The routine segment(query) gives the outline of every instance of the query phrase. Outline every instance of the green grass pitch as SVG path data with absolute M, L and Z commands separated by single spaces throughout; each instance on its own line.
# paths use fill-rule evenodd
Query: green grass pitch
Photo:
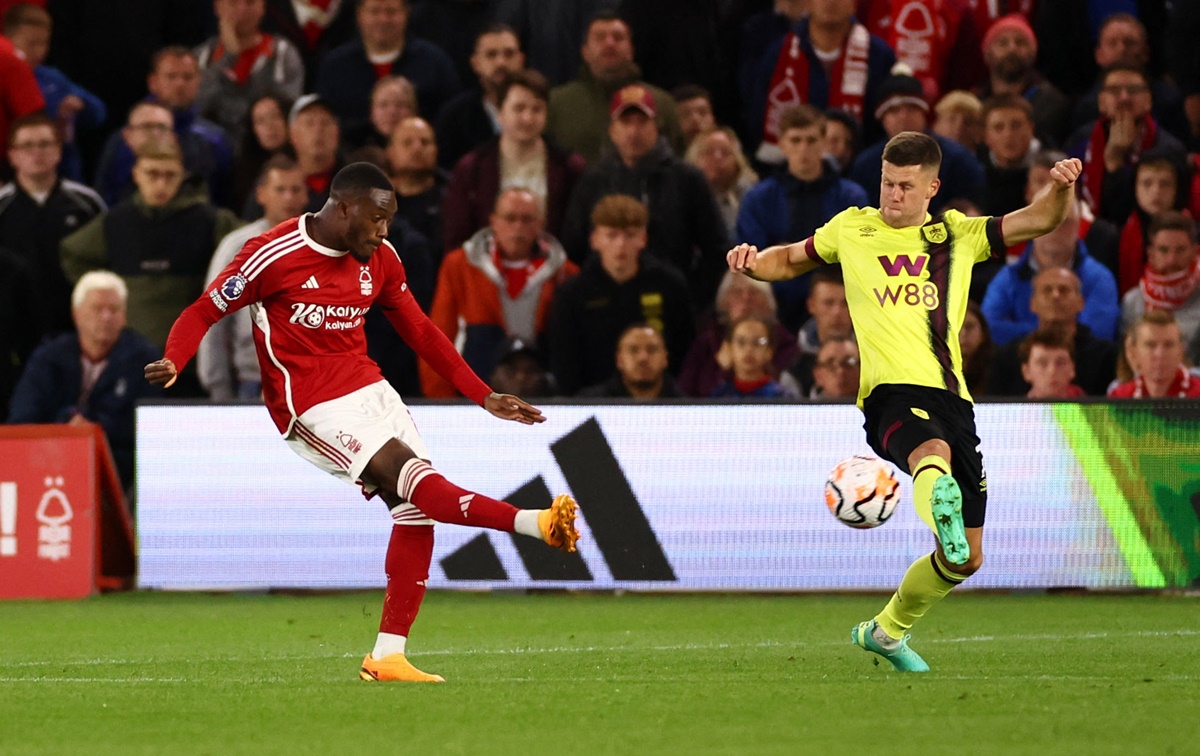
M 381 596 L 377 592 L 311 596 L 131 593 L 74 602 L 0 603 L 0 753 L 137 754 L 166 753 L 739 754 L 1194 754 L 1200 751 L 1200 604 L 1196 598 L 1161 595 L 988 595 L 967 593 L 948 597 L 918 626 L 913 645 L 934 668 L 927 676 L 900 676 L 849 643 L 849 627 L 879 609 L 880 596 L 726 596 L 429 594 L 410 642 L 410 657 L 420 668 L 445 675 L 447 685 L 366 684 L 357 680 L 358 663 L 374 641 Z

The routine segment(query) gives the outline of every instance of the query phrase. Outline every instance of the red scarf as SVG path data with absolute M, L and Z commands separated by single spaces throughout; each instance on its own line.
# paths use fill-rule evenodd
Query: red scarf
M 274 52 L 273 36 L 263 33 L 259 43 L 240 52 L 234 65 L 226 74 L 239 85 L 245 84 L 260 58 L 266 57 Z M 219 41 L 212 53 L 211 61 L 220 61 L 226 54 L 223 44 Z
M 1119 242 L 1118 275 L 1119 297 L 1137 286 L 1144 273 L 1146 241 L 1140 212 L 1135 210 L 1122 228 Z
M 1177 370 L 1175 377 L 1162 398 L 1185 398 L 1200 396 L 1200 382 L 1195 381 L 1189 371 L 1181 365 Z M 1150 398 L 1145 381 L 1141 375 L 1137 375 L 1134 380 L 1115 389 L 1112 393 L 1112 397 L 1141 399 Z
M 546 258 L 540 255 L 523 262 L 506 261 L 501 255 L 493 235 L 491 242 L 492 260 L 497 270 L 505 281 L 505 288 L 509 298 L 515 300 L 521 295 L 530 277 L 545 264 Z
M 308 50 L 315 50 L 323 33 L 336 15 L 342 0 L 291 0 L 296 3 L 314 8 L 318 11 L 317 16 L 303 23 L 303 30 Z
M 810 80 L 810 61 L 801 46 L 800 37 L 792 31 L 785 38 L 770 82 L 763 127 L 763 145 L 768 152 L 777 151 L 779 118 L 784 111 L 799 104 L 811 103 L 809 88 Z M 865 96 L 868 78 L 868 56 L 870 44 L 870 34 L 864 26 L 856 23 L 852 27 L 847 40 L 829 75 L 829 100 L 824 107 L 839 108 L 849 113 L 861 123 L 863 118 Z
M 1200 283 L 1200 259 L 1194 259 L 1190 268 L 1180 272 L 1166 275 L 1158 274 L 1147 268 L 1141 280 L 1141 287 L 1146 311 L 1157 310 L 1174 311 L 1191 297 Z
M 1103 117 L 1097 119 L 1086 149 L 1083 162 L 1083 198 L 1096 215 L 1101 215 L 1100 207 L 1105 170 L 1104 155 L 1108 134 L 1109 118 Z M 1157 136 L 1157 123 L 1148 113 L 1145 117 L 1142 141 L 1127 158 L 1130 165 L 1136 164 L 1140 155 L 1155 143 Z
M 957 36 L 962 17 L 961 6 L 953 5 L 943 0 L 890 0 L 871 3 L 866 18 L 866 24 L 870 32 L 886 40 L 896 54 L 897 59 L 912 68 L 914 76 L 921 81 L 928 101 L 935 102 L 940 98 L 940 83 L 946 79 L 948 58 Z

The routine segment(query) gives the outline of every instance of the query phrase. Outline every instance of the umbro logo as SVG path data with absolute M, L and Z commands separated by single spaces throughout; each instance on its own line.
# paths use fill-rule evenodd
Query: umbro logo
M 315 277 L 316 276 L 310 276 L 304 283 L 301 288 L 308 289 L 315 289 L 319 288 L 319 285 Z
M 862 236 L 869 236 L 876 233 L 877 229 L 873 227 L 869 226 L 864 226 L 859 229 Z

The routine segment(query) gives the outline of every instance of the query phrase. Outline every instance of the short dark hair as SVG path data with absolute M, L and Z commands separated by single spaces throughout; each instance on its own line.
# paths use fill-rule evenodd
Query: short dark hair
M 1018 93 L 1004 93 L 991 96 L 984 101 L 983 105 L 982 118 L 985 123 L 990 114 L 998 110 L 1010 109 L 1021 111 L 1032 123 L 1033 117 L 1033 109 L 1028 99 Z
M 809 104 L 801 104 L 784 110 L 780 115 L 779 119 L 778 132 L 781 136 L 791 129 L 812 127 L 817 125 L 823 134 L 826 122 L 826 117 L 823 111 Z
M 497 102 L 502 106 L 509 92 L 515 87 L 520 87 L 527 90 L 544 103 L 548 102 L 550 86 L 546 77 L 535 69 L 526 68 L 511 72 L 504 80 L 499 88 Z
M 602 9 L 590 15 L 584 28 L 584 37 L 586 38 L 593 26 L 598 23 L 607 22 L 618 21 L 625 25 L 626 29 L 631 29 L 628 21 L 615 9 Z
M 263 164 L 256 181 L 256 186 L 261 186 L 266 183 L 267 178 L 271 171 L 290 171 L 299 169 L 298 163 L 291 157 L 285 154 L 277 154 L 272 156 Z
M 12 6 L 3 16 L 2 29 L 4 36 L 10 36 L 24 26 L 31 26 L 40 28 L 51 29 L 52 21 L 50 14 L 42 7 L 26 3 L 21 3 Z
M 171 45 L 157 50 L 153 55 L 151 60 L 150 73 L 153 74 L 157 72 L 162 62 L 166 58 L 181 58 L 185 57 L 190 58 L 198 64 L 198 59 L 195 53 L 190 49 L 181 45 Z
M 1022 365 L 1027 364 L 1030 358 L 1033 347 L 1038 346 L 1049 349 L 1061 349 L 1067 351 L 1074 362 L 1073 344 L 1061 327 L 1048 327 L 1035 329 L 1021 341 L 1018 347 L 1019 358 Z
M 1149 76 L 1145 69 L 1127 61 L 1119 61 L 1104 68 L 1100 75 L 1101 89 L 1105 84 L 1109 76 L 1114 73 L 1121 72 L 1129 72 L 1137 75 L 1142 79 L 1144 84 L 1149 85 L 1151 81 Z
M 762 324 L 765 328 L 767 332 L 767 336 L 768 346 L 773 349 L 777 346 L 775 330 L 776 321 L 769 317 L 764 316 L 760 314 L 746 314 L 729 323 L 724 336 L 724 341 L 731 342 L 736 329 L 743 323 L 748 322 L 756 322 Z
M 486 36 L 501 34 L 510 34 L 518 39 L 518 46 L 520 43 L 520 38 L 515 29 L 509 24 L 497 21 L 490 21 L 477 33 L 474 39 L 474 44 L 473 49 L 477 48 L 480 40 Z
M 1152 240 L 1158 232 L 1168 230 L 1184 231 L 1192 243 L 1197 243 L 1197 230 L 1195 222 L 1189 217 L 1181 212 L 1174 210 L 1167 210 L 1153 216 L 1148 228 L 1147 238 Z
M 18 132 L 23 129 L 47 126 L 51 128 L 56 141 L 61 145 L 62 141 L 57 122 L 53 119 L 41 112 L 37 112 L 16 119 L 10 124 L 8 132 L 8 144 L 11 146 L 15 141 Z
M 689 83 L 680 85 L 671 90 L 670 94 L 675 101 L 679 103 L 698 98 L 703 98 L 712 104 L 712 97 L 710 92 L 705 88 L 696 84 Z
M 824 283 L 845 287 L 843 270 L 839 264 L 833 266 L 823 266 L 819 267 L 812 272 L 809 277 L 809 289 L 810 293 L 815 290 L 817 284 Z
M 343 167 L 334 177 L 330 186 L 330 197 L 348 197 L 368 192 L 373 189 L 377 189 L 394 192 L 394 188 L 386 173 L 376 165 L 366 162 L 356 162 Z
M 942 152 L 936 140 L 923 132 L 905 131 L 897 134 L 888 141 L 883 151 L 882 160 L 896 166 L 917 166 L 939 170 L 942 160 Z
M 657 335 L 665 351 L 667 347 L 664 337 L 660 329 L 655 327 L 648 322 L 639 320 L 623 328 L 616 342 L 616 350 L 619 351 L 620 345 L 624 338 L 631 332 L 641 330 L 647 330 L 651 331 Z

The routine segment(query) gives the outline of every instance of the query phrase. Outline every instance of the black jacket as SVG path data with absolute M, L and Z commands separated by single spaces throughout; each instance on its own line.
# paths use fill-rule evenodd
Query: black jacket
M 1073 348 L 1076 371 L 1075 383 L 1090 396 L 1105 396 L 1108 386 L 1115 377 L 1118 345 L 1114 342 L 1094 337 L 1088 327 L 1080 323 L 1077 327 Z M 1031 387 L 1022 377 L 1018 340 L 997 348 L 991 363 L 987 394 L 994 396 L 1025 396 Z
M 33 276 L 42 307 L 40 318 L 50 332 L 73 330 L 70 299 L 72 286 L 63 273 L 59 256 L 59 243 L 67 235 L 77 230 L 106 209 L 105 204 L 98 194 L 87 186 L 68 180 L 59 180 L 44 203 L 40 205 L 14 181 L 0 191 L 0 246 L 13 252 L 27 264 Z
M 716 201 L 702 173 L 696 168 L 679 160 L 661 139 L 658 144 L 631 169 L 615 153 L 606 156 L 584 174 L 574 190 L 560 239 L 572 260 L 580 264 L 590 252 L 591 212 L 598 201 L 609 194 L 623 194 L 635 197 L 647 205 L 649 211 L 648 244 L 644 253 L 669 263 L 682 272 L 688 284 L 693 302 L 701 307 L 713 299 L 717 285 L 725 269 L 725 256 L 730 244 Z
M 643 322 L 661 330 L 670 356 L 670 370 L 677 374 L 693 335 L 694 325 L 687 285 L 677 271 L 647 256 L 648 249 L 643 251 L 639 271 L 635 277 L 623 284 L 616 283 L 601 266 L 598 256 L 592 255 L 578 275 L 562 283 L 554 294 L 548 330 L 550 355 L 549 364 L 563 395 L 572 395 L 581 389 L 607 379 L 615 371 L 615 353 L 620 334 L 628 326 Z

